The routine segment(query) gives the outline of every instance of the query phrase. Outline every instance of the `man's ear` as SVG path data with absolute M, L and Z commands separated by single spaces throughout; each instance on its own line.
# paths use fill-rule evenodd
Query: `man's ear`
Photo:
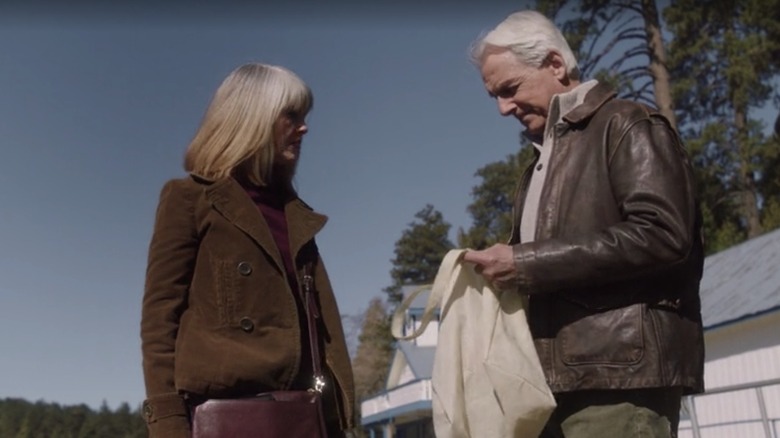
M 550 69 L 553 74 L 559 81 L 565 85 L 568 85 L 569 81 L 567 70 L 567 66 L 563 58 L 560 53 L 554 50 L 551 50 L 545 59 L 544 64 L 546 68 Z

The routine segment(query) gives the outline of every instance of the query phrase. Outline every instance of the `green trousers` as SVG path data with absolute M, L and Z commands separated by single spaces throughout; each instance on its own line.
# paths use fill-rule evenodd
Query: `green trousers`
M 676 438 L 678 425 L 682 391 L 678 386 L 674 388 L 662 388 L 623 390 L 590 390 L 556 394 L 557 405 L 540 438 Z

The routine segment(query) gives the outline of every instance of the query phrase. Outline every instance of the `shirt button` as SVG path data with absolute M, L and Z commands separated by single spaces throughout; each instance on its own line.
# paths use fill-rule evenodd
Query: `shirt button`
M 242 261 L 237 266 L 238 271 L 240 275 L 245 276 L 246 276 L 250 275 L 252 271 L 252 267 L 251 266 L 248 262 Z
M 542 170 L 543 166 L 543 165 L 544 164 L 540 163 L 536 166 L 536 170 L 538 171 Z
M 239 324 L 242 330 L 248 333 L 252 331 L 254 328 L 254 324 L 251 319 L 247 317 L 243 317 L 239 322 Z

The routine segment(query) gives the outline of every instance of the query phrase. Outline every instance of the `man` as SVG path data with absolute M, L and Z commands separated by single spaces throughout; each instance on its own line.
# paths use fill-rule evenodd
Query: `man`
M 535 144 L 535 159 L 521 179 L 515 201 L 514 225 L 509 245 L 499 244 L 483 250 L 466 252 L 465 259 L 499 288 L 514 288 L 529 297 L 528 317 L 537 352 L 558 404 L 542 437 L 674 437 L 677 433 L 681 395 L 703 391 L 703 340 L 698 290 L 703 261 L 700 224 L 689 161 L 675 131 L 659 113 L 637 103 L 616 99 L 614 92 L 596 81 L 581 82 L 575 58 L 557 27 L 538 12 L 526 11 L 513 14 L 474 45 L 472 54 L 490 96 L 496 99 L 501 115 L 516 117 L 525 128 L 524 135 Z

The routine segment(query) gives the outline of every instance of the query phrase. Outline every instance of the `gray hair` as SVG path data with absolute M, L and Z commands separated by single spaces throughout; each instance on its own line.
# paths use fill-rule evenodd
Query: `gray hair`
M 478 39 L 471 47 L 471 59 L 476 65 L 480 65 L 489 48 L 507 50 L 516 55 L 521 62 L 532 67 L 541 67 L 551 50 L 557 51 L 562 57 L 566 65 L 568 77 L 574 80 L 580 80 L 580 73 L 576 58 L 564 37 L 555 24 L 542 14 L 531 10 L 527 10 L 512 14 L 486 34 Z

